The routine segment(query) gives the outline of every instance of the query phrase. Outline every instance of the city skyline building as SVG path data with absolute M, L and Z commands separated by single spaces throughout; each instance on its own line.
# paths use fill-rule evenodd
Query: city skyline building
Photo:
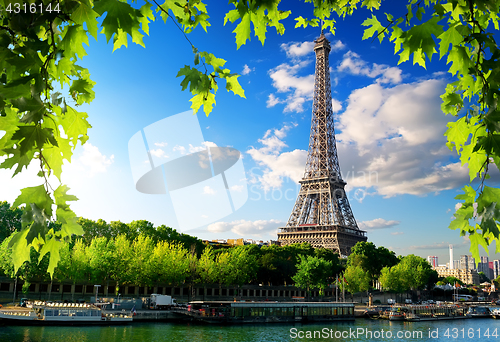
M 494 279 L 498 278 L 500 271 L 500 260 L 494 260 L 493 263 L 493 277 Z
M 436 256 L 429 256 L 428 255 L 427 260 L 432 267 L 434 268 L 439 266 L 438 263 L 438 257 Z
M 450 269 L 454 269 L 454 264 L 453 259 L 454 261 L 453 250 L 453 246 L 451 243 L 449 246 L 449 252 L 450 256 L 449 267 Z
M 461 255 L 459 261 L 459 268 L 463 270 L 468 270 L 469 268 L 468 256 L 466 255 Z

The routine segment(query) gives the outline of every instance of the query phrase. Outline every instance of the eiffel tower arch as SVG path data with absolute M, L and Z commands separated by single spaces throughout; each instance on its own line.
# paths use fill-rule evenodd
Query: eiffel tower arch
M 314 247 L 322 247 L 334 250 L 342 257 L 348 256 L 353 246 L 359 241 L 367 241 L 366 232 L 359 229 L 351 209 L 345 190 L 346 182 L 342 180 L 336 147 L 329 67 L 329 53 L 331 49 L 329 42 L 322 33 L 315 43 L 316 62 L 314 95 L 310 137 L 307 160 L 303 179 L 299 181 L 301 187 L 295 204 L 286 226 L 279 229 L 278 240 L 282 245 L 297 243 L 308 242 Z

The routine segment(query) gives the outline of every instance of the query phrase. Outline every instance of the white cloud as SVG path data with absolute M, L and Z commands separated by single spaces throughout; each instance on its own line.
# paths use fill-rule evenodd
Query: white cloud
M 314 52 L 315 41 L 307 41 L 300 43 L 296 42 L 292 42 L 286 43 L 281 44 L 281 48 L 286 54 L 288 58 L 295 59 L 307 56 L 307 55 L 315 53 Z M 339 51 L 345 48 L 345 45 L 339 40 L 335 40 L 337 41 L 330 42 L 331 52 Z
M 243 75 L 247 75 L 251 72 L 255 70 L 255 68 L 251 68 L 246 64 L 245 64 L 243 69 L 241 73 Z
M 186 153 L 186 149 L 185 147 L 180 145 L 175 145 L 177 146 L 174 146 L 172 150 L 175 152 L 178 151 L 182 154 L 185 154 Z
M 450 244 L 448 242 L 444 242 L 438 243 L 437 242 L 430 245 L 411 246 L 409 247 L 408 248 L 412 250 L 417 249 L 448 249 L 450 248 Z M 453 245 L 453 247 L 457 247 L 457 245 Z M 466 243 L 462 243 L 463 246 Z
M 368 221 L 359 222 L 358 227 L 363 230 L 371 230 L 389 228 L 393 227 L 400 224 L 400 221 L 392 220 L 387 220 L 380 218 L 379 218 Z
M 88 142 L 83 146 L 83 151 L 82 155 L 78 158 L 78 162 L 85 166 L 89 172 L 90 176 L 98 173 L 102 173 L 106 172 L 108 167 L 114 162 L 114 154 L 109 157 L 102 154 L 97 147 Z
M 249 235 L 258 237 L 265 233 L 275 233 L 279 227 L 285 223 L 277 220 L 272 219 L 270 220 L 260 220 L 254 221 L 240 220 L 229 222 L 218 222 L 211 224 L 207 227 L 208 231 L 216 233 L 228 232 L 230 231 L 241 236 L 249 236 Z
M 336 113 L 342 110 L 343 107 L 341 102 L 337 100 L 332 98 L 332 107 L 333 113 Z
M 162 149 L 152 149 L 154 150 L 150 150 L 150 153 L 156 157 L 159 158 L 168 158 L 168 157 Z
M 400 194 L 420 195 L 455 188 L 467 182 L 467 169 L 449 161 L 452 154 L 445 145 L 446 141 L 444 134 L 448 118 L 441 112 L 439 95 L 443 92 L 444 82 L 436 80 L 425 80 L 417 83 L 398 85 L 392 88 L 383 88 L 381 84 L 376 83 L 351 93 L 346 110 L 340 115 L 337 129 L 338 154 L 343 171 L 343 177 L 351 187 L 373 188 L 380 194 L 388 197 Z
M 208 148 L 213 147 L 217 147 L 217 145 L 213 142 L 208 141 L 204 141 L 201 145 L 202 146 L 194 146 L 191 144 L 189 144 L 189 149 L 188 149 L 190 153 L 195 153 L 197 152 L 206 150 Z
M 402 235 L 405 233 L 401 232 L 392 232 L 389 234 L 394 235 Z
M 160 147 L 165 147 L 169 144 L 166 142 L 161 142 L 159 143 L 154 143 L 155 146 Z
M 313 41 L 308 41 L 300 43 L 295 42 L 285 43 L 281 44 L 281 49 L 284 50 L 288 58 L 294 58 L 306 56 L 308 54 L 313 53 L 315 44 Z
M 283 181 L 283 177 L 287 177 L 297 182 L 302 178 L 304 171 L 305 163 L 307 155 L 307 151 L 298 149 L 287 152 L 280 151 L 287 146 L 282 139 L 286 137 L 286 132 L 293 126 L 289 125 L 285 125 L 280 129 L 268 130 L 262 139 L 258 140 L 263 146 L 259 148 L 252 147 L 247 152 L 257 164 L 263 168 L 263 174 L 259 176 L 254 176 L 253 182 L 258 181 L 266 192 L 272 188 L 277 188 L 281 187 Z
M 194 146 L 191 144 L 189 144 L 189 151 L 190 153 L 194 153 L 206 150 L 206 147 L 204 146 Z
M 269 107 L 273 106 L 278 103 L 286 103 L 285 112 L 292 112 L 290 111 L 301 112 L 304 110 L 303 106 L 304 102 L 312 100 L 314 88 L 314 75 L 298 76 L 299 71 L 307 65 L 310 61 L 303 61 L 292 65 L 286 64 L 282 64 L 268 72 L 273 81 L 273 85 L 279 93 L 293 92 L 287 96 L 286 100 L 277 100 L 275 96 L 269 98 L 267 103 Z
M 209 186 L 205 186 L 203 189 L 203 194 L 212 195 L 213 195 L 217 192 Z
M 359 55 L 349 50 L 344 56 L 340 64 L 337 68 L 337 71 L 342 72 L 347 72 L 356 75 L 363 75 L 372 78 L 379 77 L 376 82 L 383 83 L 399 84 L 402 80 L 402 75 L 401 77 L 402 70 L 396 67 L 390 67 L 386 65 L 381 65 L 374 63 L 370 67 L 367 62 L 361 59 Z
M 343 44 L 340 40 L 336 40 L 338 41 L 331 42 L 331 51 L 333 52 L 341 50 L 345 48 L 345 44 Z
M 283 101 L 278 98 L 276 98 L 274 94 L 269 94 L 268 99 L 266 103 L 267 104 L 267 108 L 273 107 L 278 104 L 281 103 L 283 103 Z
M 234 185 L 230 187 L 230 190 L 238 192 L 242 192 L 244 188 L 244 186 L 242 185 Z

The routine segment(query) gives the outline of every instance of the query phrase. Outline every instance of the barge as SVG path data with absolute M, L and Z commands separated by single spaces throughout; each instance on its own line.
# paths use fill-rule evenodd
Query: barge
M 404 306 L 393 306 L 390 311 L 389 316 L 389 320 L 412 321 L 448 320 L 453 319 L 459 319 L 468 318 L 466 314 L 466 308 L 456 305 L 406 305 Z
M 56 303 L 50 302 L 37 301 L 33 302 L 27 302 L 26 308 L 20 308 L 4 309 L 0 310 L 0 318 L 3 323 L 11 324 L 32 325 L 103 325 L 124 324 L 131 323 L 133 319 L 132 315 L 126 312 L 108 313 L 96 306 L 91 304 L 63 303 Z
M 311 322 L 334 321 L 352 321 L 355 319 L 354 308 L 354 303 L 320 302 L 244 302 L 222 301 L 194 301 L 189 303 L 188 307 L 184 309 L 177 308 L 173 310 L 177 315 L 181 315 L 191 320 L 206 323 L 217 323 L 221 324 L 242 323 L 263 323 L 286 322 Z

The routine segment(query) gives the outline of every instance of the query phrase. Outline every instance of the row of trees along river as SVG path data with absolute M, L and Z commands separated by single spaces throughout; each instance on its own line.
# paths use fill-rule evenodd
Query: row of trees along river
M 85 232 L 83 236 L 75 238 L 60 250 L 60 258 L 53 281 L 80 283 L 94 283 L 143 286 L 193 284 L 219 284 L 235 286 L 247 284 L 295 285 L 307 290 L 318 288 L 321 294 L 329 284 L 340 283 L 349 293 L 368 291 L 377 279 L 385 289 L 401 292 L 428 287 L 439 281 L 438 276 L 425 259 L 414 255 L 400 256 L 384 247 L 377 247 L 372 243 L 359 243 L 352 248 L 352 253 L 346 261 L 330 250 L 321 248 L 315 249 L 306 243 L 286 246 L 266 246 L 248 245 L 231 247 L 206 245 L 199 239 L 163 225 L 156 227 L 150 222 L 142 220 L 126 224 L 118 221 L 108 223 L 102 220 L 94 221 L 80 217 L 79 221 Z M 28 291 L 30 283 L 51 280 L 47 271 L 49 259 L 46 254 L 39 263 L 39 254 L 32 246 L 30 262 L 26 262 L 15 274 L 8 244 L 15 232 L 20 230 L 22 209 L 12 208 L 8 202 L 0 202 L 0 274 L 13 278 L 17 276 L 24 281 L 23 292 Z M 59 229 L 57 222 L 51 224 L 55 230 Z

